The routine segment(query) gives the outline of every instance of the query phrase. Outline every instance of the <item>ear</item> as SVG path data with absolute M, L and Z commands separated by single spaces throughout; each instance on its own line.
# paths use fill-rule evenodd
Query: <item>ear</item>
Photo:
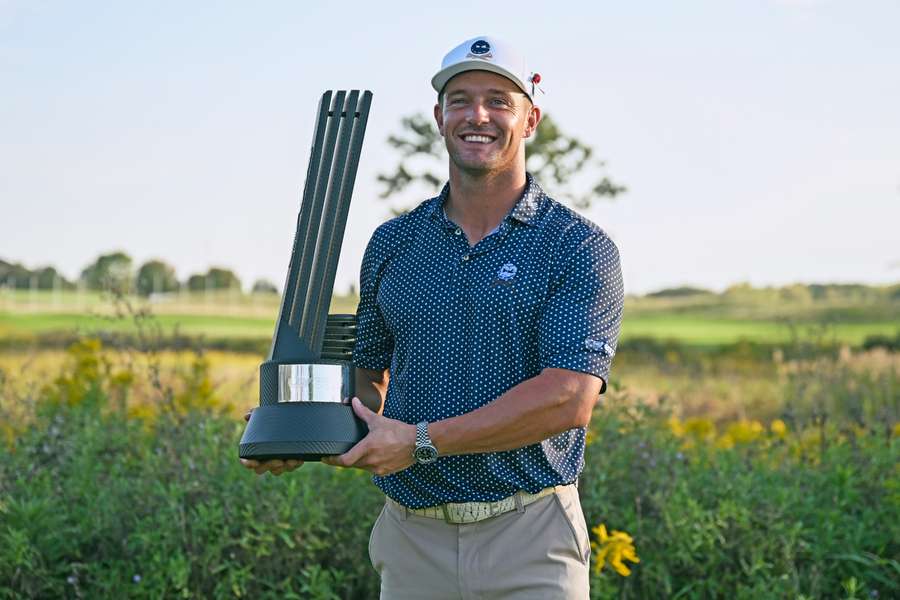
M 534 134 L 542 118 L 542 113 L 540 107 L 532 105 L 526 118 L 526 126 L 523 137 L 527 138 Z
M 442 109 L 440 104 L 435 104 L 434 107 L 433 112 L 436 124 L 439 132 L 442 136 L 444 135 L 443 124 L 443 116 Z

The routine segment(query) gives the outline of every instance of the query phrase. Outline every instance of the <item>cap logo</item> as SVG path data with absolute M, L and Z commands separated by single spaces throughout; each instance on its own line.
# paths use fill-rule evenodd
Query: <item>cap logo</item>
M 469 53 L 467 54 L 467 58 L 474 58 L 487 59 L 492 58 L 491 47 L 487 41 L 483 40 L 477 40 L 471 45 Z

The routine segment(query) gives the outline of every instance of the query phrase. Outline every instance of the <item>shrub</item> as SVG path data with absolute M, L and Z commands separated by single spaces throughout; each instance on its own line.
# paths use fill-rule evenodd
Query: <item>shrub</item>
M 369 530 L 383 499 L 365 472 L 311 464 L 281 477 L 256 476 L 239 465 L 235 452 L 243 424 L 223 415 L 201 354 L 182 370 L 169 388 L 157 382 L 158 402 L 137 412 L 128 394 L 137 378 L 155 376 L 105 355 L 100 342 L 86 340 L 72 347 L 68 366 L 32 400 L 27 417 L 18 417 L 5 460 L 0 462 L 0 598 L 244 597 L 257 598 L 375 598 L 379 585 L 366 553 Z M 835 412 L 829 418 L 717 423 L 699 418 L 681 422 L 662 407 L 651 408 L 630 397 L 627 390 L 613 389 L 595 413 L 579 487 L 599 570 L 592 571 L 592 598 L 743 598 L 898 597 L 900 585 L 900 426 L 885 426 L 879 411 Z M 865 384 L 850 372 L 821 390 L 830 406 Z M 896 375 L 869 375 L 879 386 L 895 386 Z M 795 377 L 816 377 L 813 367 Z

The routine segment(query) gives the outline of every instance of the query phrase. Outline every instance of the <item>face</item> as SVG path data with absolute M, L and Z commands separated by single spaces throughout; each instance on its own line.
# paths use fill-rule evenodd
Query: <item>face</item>
M 540 119 L 540 111 L 514 83 L 505 77 L 486 71 L 467 71 L 452 78 L 443 89 L 443 103 L 435 106 L 434 113 L 438 128 L 446 143 L 452 166 L 470 174 L 477 175 L 524 167 L 524 139 L 532 135 Z

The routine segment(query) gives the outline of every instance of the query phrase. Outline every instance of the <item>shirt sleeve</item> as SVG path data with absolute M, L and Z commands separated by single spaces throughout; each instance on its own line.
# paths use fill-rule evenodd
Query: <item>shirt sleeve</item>
M 353 353 L 353 362 L 356 367 L 381 371 L 390 367 L 394 346 L 394 339 L 377 304 L 377 294 L 381 275 L 389 259 L 392 245 L 390 231 L 393 223 L 390 221 L 378 227 L 370 240 L 363 257 L 360 273 L 360 298 L 357 310 L 357 337 Z
M 614 243 L 604 233 L 594 232 L 571 253 L 551 285 L 550 294 L 540 318 L 538 336 L 541 368 L 562 368 L 594 375 L 601 378 L 603 382 L 600 393 L 604 394 L 611 364 L 617 346 L 623 307 L 624 293 L 619 253 Z

